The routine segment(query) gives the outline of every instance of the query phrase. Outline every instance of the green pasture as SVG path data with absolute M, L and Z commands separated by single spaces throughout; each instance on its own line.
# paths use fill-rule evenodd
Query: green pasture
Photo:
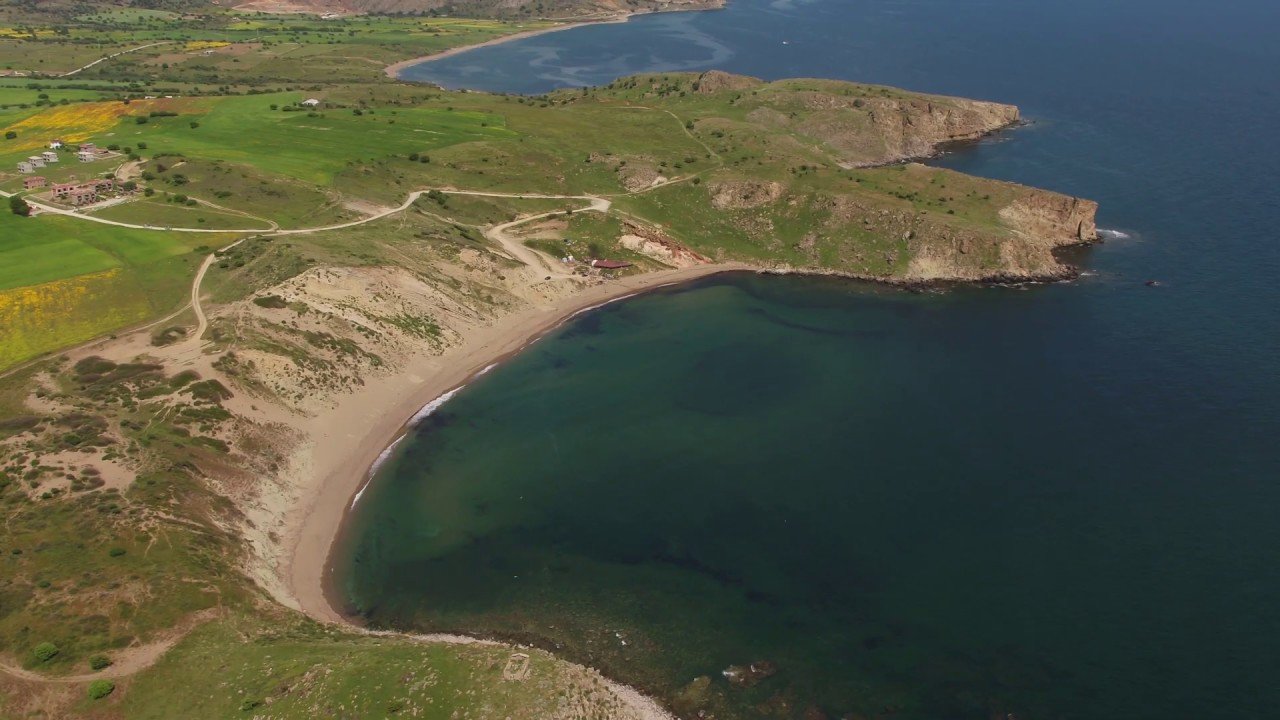
M 174 153 L 246 164 L 264 171 L 326 186 L 350 164 L 373 161 L 390 156 L 425 152 L 462 142 L 513 137 L 514 133 L 503 126 L 502 116 L 478 112 L 452 111 L 441 105 L 364 110 L 357 116 L 355 108 L 323 108 L 316 112 L 271 110 L 271 105 L 286 106 L 307 98 L 307 93 L 283 93 L 213 99 L 213 108 L 202 115 L 152 118 L 143 126 L 126 117 L 115 129 L 113 141 L 136 146 L 139 141 L 148 143 L 148 154 Z M 200 124 L 196 129 L 190 126 L 192 120 Z
M 216 247 L 229 242 L 232 236 L 219 234 L 190 234 L 128 229 L 56 215 L 22 218 L 6 212 L 0 214 L 0 370 L 35 356 L 96 337 L 172 310 L 185 299 L 192 276 L 204 255 L 199 246 Z

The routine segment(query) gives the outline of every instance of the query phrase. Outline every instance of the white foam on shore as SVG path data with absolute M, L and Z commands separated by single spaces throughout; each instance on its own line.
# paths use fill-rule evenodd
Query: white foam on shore
M 619 301 L 636 296 L 640 292 L 634 292 L 607 300 L 603 302 L 587 306 L 580 309 L 565 317 L 562 323 L 566 322 L 583 314 Z
M 425 405 L 409 420 L 408 425 L 412 427 L 416 425 L 420 422 L 434 413 L 463 389 L 467 386 L 461 385 L 441 395 L 434 400 Z
M 366 477 L 366 481 L 353 498 L 349 508 L 354 508 L 370 485 L 374 476 L 390 457 L 408 433 L 402 433 L 381 452 L 370 468 Z M 406 427 L 411 428 L 434 413 L 466 386 L 462 385 L 445 393 L 423 406 L 407 423 Z M 478 374 L 483 374 L 495 367 L 498 363 L 492 363 Z
M 349 509 L 354 508 L 370 485 L 373 478 L 408 434 L 401 434 L 381 452 L 368 471 L 365 483 L 353 497 Z M 441 395 L 425 405 L 406 422 L 406 428 L 412 428 L 434 413 L 468 385 L 463 384 Z M 582 308 L 563 319 L 562 324 L 584 313 L 639 295 L 642 291 L 637 291 Z M 497 367 L 501 362 L 496 360 L 475 373 L 474 377 L 483 376 Z M 541 335 L 528 342 L 527 348 L 542 339 Z M 677 283 L 666 283 L 647 289 L 652 290 Z
M 1109 229 L 1098 229 L 1098 233 L 1103 236 L 1110 239 L 1127 239 L 1132 238 L 1130 234 L 1119 230 Z

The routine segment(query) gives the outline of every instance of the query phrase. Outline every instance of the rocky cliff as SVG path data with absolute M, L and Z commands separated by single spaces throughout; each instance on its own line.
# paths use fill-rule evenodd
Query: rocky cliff
M 709 151 L 704 159 L 720 163 L 682 193 L 693 193 L 714 215 L 707 218 L 707 235 L 685 238 L 695 250 L 710 256 L 809 271 L 832 272 L 891 281 L 983 281 L 1069 278 L 1075 271 L 1055 257 L 1058 248 L 1097 240 L 1094 202 L 1044 190 L 975 177 L 905 161 L 934 155 L 949 143 L 972 140 L 1018 123 L 1019 109 L 1009 104 L 913 93 L 883 86 L 807 79 L 772 82 L 714 71 L 699 75 L 674 74 L 627 77 L 609 86 L 611 98 L 646 107 L 664 107 L 685 122 L 685 129 Z M 638 163 L 620 163 L 620 173 Z
M 1018 123 L 1020 116 L 1017 106 L 945 96 L 914 94 L 888 87 L 822 80 L 788 80 L 771 83 L 714 71 L 699 76 L 693 85 L 701 95 L 739 95 L 735 104 L 748 110 L 747 120 L 773 130 L 784 130 L 835 153 L 844 167 L 862 167 L 930 156 L 946 143 L 972 140 Z

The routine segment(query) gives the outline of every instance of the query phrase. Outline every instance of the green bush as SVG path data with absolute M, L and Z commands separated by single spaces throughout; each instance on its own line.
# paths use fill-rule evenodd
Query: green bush
M 39 644 L 33 649 L 33 653 L 36 659 L 41 662 L 47 662 L 59 653 L 59 648 L 51 642 L 44 642 Z
M 114 683 L 108 680 L 95 680 L 88 685 L 88 694 L 91 699 L 96 700 L 103 698 L 109 695 L 114 691 L 115 687 Z
M 30 215 L 31 209 L 28 203 L 20 196 L 15 194 L 9 197 L 10 210 L 16 215 L 25 217 Z
M 109 667 L 112 663 L 110 659 L 103 655 L 94 655 L 89 660 L 90 668 L 96 671 Z
M 113 547 L 108 551 L 109 556 L 114 557 L 118 557 L 122 556 L 126 554 L 126 549 L 119 547 Z

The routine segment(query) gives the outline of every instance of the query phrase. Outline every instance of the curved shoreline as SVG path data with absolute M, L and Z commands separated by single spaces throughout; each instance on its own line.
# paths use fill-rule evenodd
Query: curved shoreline
M 310 441 L 296 454 L 293 474 L 298 495 L 286 512 L 281 564 L 275 569 L 286 604 L 319 621 L 362 629 L 359 619 L 345 614 L 334 582 L 332 556 L 347 531 L 352 501 L 367 488 L 380 457 L 412 429 L 415 418 L 430 404 L 456 390 L 580 314 L 643 293 L 728 272 L 751 272 L 757 269 L 740 263 L 719 263 L 631 276 L 582 290 L 571 295 L 499 318 L 488 327 L 479 328 L 440 356 L 420 356 L 409 361 L 398 373 L 369 380 L 360 391 L 344 397 L 328 410 L 300 423 L 298 428 Z M 624 685 L 606 678 L 612 689 L 648 718 L 670 718 L 653 700 Z M 404 634 L 405 637 L 466 643 L 490 641 L 464 636 L 422 635 Z
M 383 70 L 384 74 L 391 79 L 407 82 L 416 82 L 402 79 L 399 74 L 411 67 L 430 63 L 483 48 L 507 43 L 556 32 L 594 25 L 605 25 L 626 23 L 637 16 L 671 12 L 699 12 L 722 9 L 725 2 L 714 2 L 702 7 L 630 11 L 600 16 L 595 18 L 564 19 L 563 24 L 520 32 L 495 38 L 475 44 L 459 46 L 428 55 L 402 60 L 387 66 Z
M 615 24 L 627 22 L 633 15 L 642 13 L 628 13 L 614 16 L 605 16 L 597 20 L 582 20 L 569 22 L 544 28 L 529 30 L 502 36 L 478 43 L 451 48 L 432 54 L 403 60 L 387 66 L 383 70 L 385 75 L 392 79 L 401 80 L 400 73 L 411 67 L 437 61 L 482 48 L 503 44 L 546 34 L 592 25 Z

